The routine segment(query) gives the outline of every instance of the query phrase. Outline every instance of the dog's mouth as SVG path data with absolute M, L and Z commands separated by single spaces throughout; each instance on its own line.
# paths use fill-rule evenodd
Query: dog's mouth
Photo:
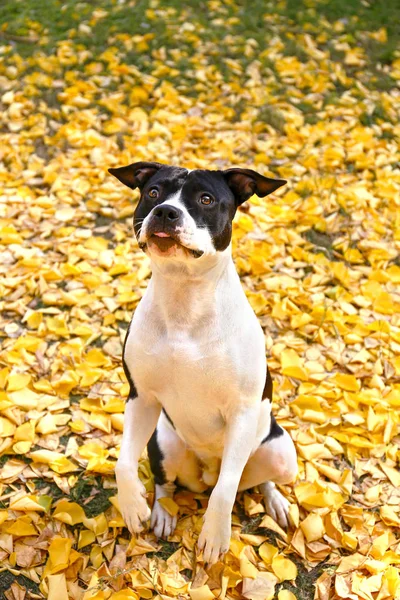
M 205 253 L 202 251 L 190 248 L 183 244 L 175 233 L 162 231 L 155 231 L 147 238 L 145 242 L 139 243 L 139 247 L 145 251 L 148 247 L 150 250 L 155 249 L 157 254 L 166 257 L 174 255 L 179 248 L 185 251 L 195 258 L 199 258 Z

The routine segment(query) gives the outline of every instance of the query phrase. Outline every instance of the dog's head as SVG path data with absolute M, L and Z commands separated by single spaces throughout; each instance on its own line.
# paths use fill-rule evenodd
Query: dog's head
M 232 232 L 232 221 L 238 206 L 255 194 L 263 198 L 287 182 L 283 180 L 267 178 L 250 169 L 233 168 L 223 171 L 202 170 L 198 169 L 190 171 L 184 168 L 169 166 L 154 162 L 138 162 L 124 167 L 108 169 L 110 173 L 116 177 L 124 184 L 132 189 L 139 188 L 141 196 L 134 214 L 134 229 L 140 247 L 149 254 L 151 258 L 159 257 L 164 259 L 195 260 L 207 255 L 213 255 L 226 249 L 230 244 Z

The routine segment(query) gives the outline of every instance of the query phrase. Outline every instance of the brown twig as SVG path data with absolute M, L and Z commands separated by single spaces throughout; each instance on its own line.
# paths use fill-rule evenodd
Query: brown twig
M 34 37 L 20 36 L 8 33 L 4 31 L 0 31 L 0 38 L 4 38 L 6 40 L 25 43 L 30 43 L 34 44 L 38 43 L 39 39 L 39 38 Z

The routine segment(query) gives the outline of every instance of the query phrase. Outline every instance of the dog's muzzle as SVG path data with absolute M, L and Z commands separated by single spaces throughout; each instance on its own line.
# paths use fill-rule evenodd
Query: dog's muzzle
M 177 243 L 195 257 L 198 258 L 203 255 L 203 251 L 189 248 L 181 240 L 180 232 L 183 228 L 184 216 L 183 212 L 179 208 L 169 205 L 158 205 L 153 210 L 146 227 L 145 240 L 139 241 L 139 246 L 142 250 L 146 249 L 150 238 L 157 238 L 156 244 L 162 249 Z

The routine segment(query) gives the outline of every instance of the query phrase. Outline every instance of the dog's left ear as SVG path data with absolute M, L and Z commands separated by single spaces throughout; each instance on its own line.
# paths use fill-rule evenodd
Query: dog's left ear
M 145 184 L 159 169 L 165 165 L 155 162 L 138 162 L 119 168 L 112 168 L 108 169 L 108 172 L 120 180 L 123 184 L 132 189 L 138 188 L 142 188 Z
M 287 183 L 286 180 L 269 178 L 261 175 L 255 171 L 248 169 L 236 168 L 232 168 L 222 172 L 228 185 L 232 191 L 234 195 L 238 205 L 241 204 L 247 200 L 254 194 L 260 197 L 264 197 L 273 192 L 280 187 Z

